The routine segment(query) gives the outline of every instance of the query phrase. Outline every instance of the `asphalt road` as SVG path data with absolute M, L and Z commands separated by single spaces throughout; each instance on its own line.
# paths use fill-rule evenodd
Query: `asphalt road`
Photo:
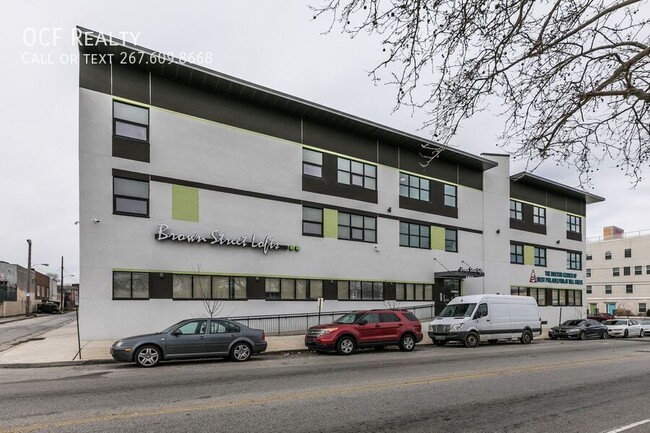
M 483 346 L 473 349 L 450 345 L 446 347 L 424 346 L 411 353 L 388 350 L 381 352 L 370 351 L 346 357 L 334 355 L 300 354 L 261 356 L 241 364 L 220 360 L 163 364 L 155 369 L 143 369 L 125 364 L 29 369 L 0 369 L 0 432 L 113 432 L 136 431 L 193 432 L 484 432 L 621 432 L 637 433 L 650 431 L 650 412 L 648 408 L 650 385 L 650 338 L 582 341 L 537 341 L 527 347 L 516 343 Z
M 65 324 L 75 320 L 75 313 L 71 312 L 64 314 L 60 314 L 44 315 L 23 320 L 3 323 L 0 323 L 0 352 L 9 349 L 15 345 L 26 341 L 32 338 L 37 338 L 46 332 L 60 327 Z

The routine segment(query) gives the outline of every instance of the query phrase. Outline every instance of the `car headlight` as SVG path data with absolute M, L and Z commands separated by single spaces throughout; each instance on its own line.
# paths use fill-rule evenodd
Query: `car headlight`
M 454 324 L 456 325 L 452 325 L 450 328 L 451 331 L 458 331 L 462 329 L 464 325 L 465 324 Z
M 114 343 L 114 347 L 120 347 L 125 343 L 122 341 L 118 341 Z
M 578 328 L 571 328 L 573 329 L 569 329 L 568 332 L 578 332 L 581 330 Z
M 320 330 L 320 335 L 322 335 L 330 333 L 335 331 L 339 328 L 335 327 L 330 327 L 332 328 L 324 328 Z

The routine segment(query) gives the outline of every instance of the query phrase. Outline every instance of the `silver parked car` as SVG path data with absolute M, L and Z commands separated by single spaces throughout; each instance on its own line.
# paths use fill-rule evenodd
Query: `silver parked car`
M 642 327 L 644 332 L 644 335 L 650 335 L 650 319 L 641 319 L 640 321 L 639 319 L 639 323 Z
M 644 332 L 643 328 L 636 320 L 630 319 L 611 319 L 604 322 L 608 330 L 609 336 L 614 337 L 620 336 L 621 337 L 644 337 Z
M 225 319 L 189 319 L 179 322 L 160 332 L 125 338 L 117 341 L 111 346 L 111 356 L 117 361 L 137 363 L 140 367 L 153 367 L 163 360 L 220 357 L 229 357 L 235 361 L 246 361 L 251 355 L 262 352 L 267 348 L 264 331 L 257 329 L 250 328 L 240 323 Z

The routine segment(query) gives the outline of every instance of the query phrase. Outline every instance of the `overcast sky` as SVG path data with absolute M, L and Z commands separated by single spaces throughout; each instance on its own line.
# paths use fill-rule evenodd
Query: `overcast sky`
M 108 2 L 37 0 L 15 0 L 3 4 L 0 31 L 2 49 L 1 88 L 0 189 L 3 207 L 0 211 L 0 260 L 27 266 L 27 238 L 33 241 L 32 264 L 49 263 L 49 267 L 35 266 L 41 272 L 60 272 L 61 255 L 65 257 L 65 282 L 77 282 L 79 272 L 78 211 L 78 60 L 78 51 L 72 34 L 77 25 L 118 37 L 145 47 L 177 56 L 202 55 L 200 65 L 267 87 L 411 133 L 429 137 L 428 132 L 419 130 L 424 116 L 405 109 L 393 114 L 394 89 L 386 86 L 374 86 L 366 73 L 381 60 L 381 46 L 364 36 L 353 40 L 337 32 L 327 35 L 321 34 L 329 26 L 325 20 L 313 21 L 307 5 L 310 0 L 259 1 L 131 1 L 115 0 Z M 616 225 L 632 232 L 650 228 L 650 186 L 646 183 L 631 191 L 628 180 L 606 163 L 596 177 L 593 192 L 607 200 L 588 207 L 587 237 L 601 236 L 603 226 Z M 486 112 L 465 125 L 452 145 L 470 153 L 501 152 L 496 140 L 502 122 Z M 549 163 L 536 170 L 536 174 L 574 187 L 578 185 L 577 175 L 569 168 Z M 514 163 L 511 172 L 522 171 L 523 165 Z

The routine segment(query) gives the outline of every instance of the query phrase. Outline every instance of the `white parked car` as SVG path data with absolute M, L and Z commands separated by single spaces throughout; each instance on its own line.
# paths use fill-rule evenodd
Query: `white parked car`
M 644 331 L 644 335 L 650 335 L 650 319 L 643 319 L 639 320 L 639 322 L 642 327 Z
M 607 327 L 609 336 L 612 337 L 644 337 L 645 332 L 643 328 L 636 320 L 630 319 L 611 319 L 604 322 Z

